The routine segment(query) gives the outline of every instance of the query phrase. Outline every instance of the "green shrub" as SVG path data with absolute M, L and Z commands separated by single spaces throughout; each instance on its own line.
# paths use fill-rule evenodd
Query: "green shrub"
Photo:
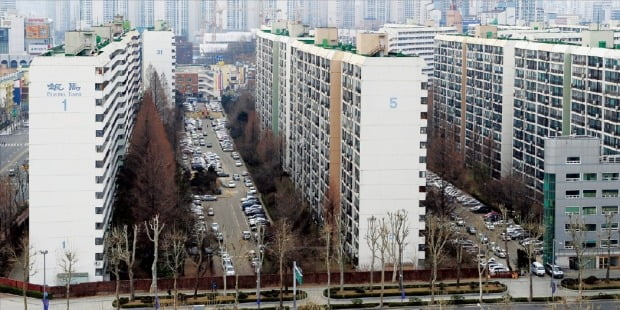
M 597 283 L 598 282 L 598 278 L 596 276 L 592 275 L 584 279 L 584 283 L 588 284 L 589 285 L 593 285 Z
M 407 300 L 409 300 L 409 302 L 414 303 L 420 303 L 423 301 L 420 298 L 416 297 L 411 297 Z
M 6 293 L 16 295 L 23 295 L 23 290 L 19 288 L 12 287 L 10 286 L 0 285 L 0 293 Z M 30 291 L 30 290 L 26 292 L 26 296 L 33 298 L 42 299 L 43 297 L 43 293 L 38 291 Z M 53 299 L 53 295 L 48 292 L 48 299 Z
M 473 281 L 469 283 L 469 285 L 470 289 L 474 289 L 478 287 L 479 286 L 477 282 L 473 282 Z
M 357 305 L 361 305 L 363 303 L 362 299 L 353 299 L 351 300 L 352 304 Z

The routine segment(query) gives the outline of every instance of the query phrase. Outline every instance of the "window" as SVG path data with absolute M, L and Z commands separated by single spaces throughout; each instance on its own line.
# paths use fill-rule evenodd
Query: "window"
M 421 88 L 422 90 L 426 90 L 428 87 L 428 83 L 426 82 L 421 82 Z
M 103 195 L 104 196 L 103 192 L 96 192 L 96 199 L 103 199 Z
M 97 276 L 103 276 L 103 269 L 101 268 L 97 268 L 95 274 Z
M 103 183 L 104 177 L 102 176 L 96 176 L 96 183 L 99 184 Z
M 422 118 L 420 119 L 426 120 L 427 118 L 427 112 L 421 112 L 420 117 Z
M 428 97 L 421 97 L 421 104 L 426 105 L 428 102 Z
M 96 230 L 102 230 L 103 228 L 103 223 L 98 222 L 98 223 L 95 224 L 96 228 Z
M 425 245 L 423 244 L 419 244 L 418 247 L 418 251 L 422 252 L 425 251 Z
M 426 149 L 427 147 L 427 142 L 423 141 L 421 142 L 420 143 L 420 149 Z
M 607 248 L 610 243 L 611 246 L 609 247 L 618 247 L 618 240 L 611 239 L 613 240 L 601 240 L 600 242 L 601 248 Z
M 614 181 L 619 180 L 619 173 L 602 173 L 602 180 L 609 181 Z
M 584 248 L 595 248 L 597 243 L 596 240 L 588 240 L 584 242 L 583 245 Z
M 597 174 L 595 173 L 584 173 L 583 176 L 583 180 L 586 181 L 596 181 L 597 179 Z
M 425 193 L 426 191 L 426 187 L 424 186 L 419 186 L 419 192 L 421 193 Z
M 602 197 L 607 198 L 613 198 L 618 197 L 618 191 L 617 189 L 611 190 L 605 190 L 605 188 L 602 192 Z
M 98 122 L 102 122 L 104 118 L 104 115 L 102 114 L 96 114 L 95 121 Z
M 578 181 L 580 177 L 580 174 L 578 173 L 568 173 L 570 174 L 566 174 L 566 181 Z
M 425 214 L 421 214 L 423 215 L 419 215 L 419 220 L 420 222 L 424 222 L 425 220 Z
M 427 127 L 421 127 L 420 129 L 420 133 L 422 134 L 426 134 L 427 132 Z
M 596 207 L 592 206 L 588 206 L 590 207 L 583 207 L 583 211 L 582 214 L 585 215 L 596 215 Z
M 96 165 L 95 163 L 96 168 L 102 168 L 104 163 L 103 161 L 96 161 Z
M 573 242 L 571 241 L 565 241 L 564 244 L 565 249 L 572 249 L 573 247 Z
M 98 214 L 103 214 L 103 207 L 96 207 L 95 209 L 95 213 Z
M 102 261 L 104 258 L 104 257 L 103 253 L 96 253 L 95 255 L 95 259 L 98 261 Z
M 103 245 L 103 238 L 95 238 L 95 245 Z
M 580 225 L 578 224 L 574 224 L 566 223 L 565 226 L 565 231 L 570 231 L 572 227 L 575 231 L 580 231 Z
M 584 190 L 583 193 L 583 197 L 586 198 L 595 198 L 596 196 L 596 190 Z
M 567 157 L 566 159 L 566 163 L 569 164 L 580 164 L 580 157 Z
M 601 228 L 602 232 L 604 230 L 612 229 L 611 230 L 617 231 L 619 226 L 619 223 L 615 222 L 613 223 L 609 223 L 609 226 L 607 223 L 603 223 L 601 224 Z
M 602 213 L 603 215 L 608 214 L 618 214 L 618 206 L 602 206 Z
M 566 198 L 570 199 L 579 198 L 580 198 L 580 194 L 579 190 L 568 190 L 565 192 Z
M 580 212 L 580 207 L 576 206 L 565 207 L 565 214 L 569 215 L 572 214 L 579 214 Z
M 419 171 L 419 178 L 425 178 L 426 176 L 426 171 Z
M 596 226 L 598 225 L 594 224 L 585 224 L 584 226 L 584 230 L 586 231 L 593 232 L 591 231 L 596 231 Z
M 426 163 L 426 156 L 420 156 L 419 159 L 419 163 Z

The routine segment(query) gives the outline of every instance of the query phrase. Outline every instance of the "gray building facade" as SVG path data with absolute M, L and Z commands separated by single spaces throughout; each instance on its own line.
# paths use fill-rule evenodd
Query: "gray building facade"
M 620 180 L 620 155 L 601 155 L 601 138 L 582 136 L 562 136 L 545 139 L 544 204 L 544 218 L 545 230 L 543 259 L 545 263 L 552 262 L 555 254 L 555 263 L 564 268 L 605 268 L 609 262 L 613 269 L 619 268 L 620 251 L 618 244 L 620 237 L 618 230 L 620 217 L 618 216 Z M 581 247 L 584 251 L 583 259 L 580 264 L 577 258 L 575 249 Z M 570 233 L 578 228 L 578 233 Z

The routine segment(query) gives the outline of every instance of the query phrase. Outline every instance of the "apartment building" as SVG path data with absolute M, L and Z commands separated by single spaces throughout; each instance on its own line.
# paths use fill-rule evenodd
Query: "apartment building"
M 490 38 L 481 38 L 458 36 L 438 36 L 435 77 L 438 82 L 434 90 L 433 113 L 434 129 L 439 129 L 443 126 L 453 127 L 467 160 L 478 160 L 476 148 L 481 148 L 484 160 L 492 169 L 492 177 L 498 178 L 512 173 L 522 176 L 528 186 L 536 191 L 538 200 L 542 201 L 544 179 L 545 137 L 572 135 L 586 135 L 600 138 L 603 155 L 617 154 L 620 147 L 619 132 L 618 101 L 620 97 L 619 81 L 620 51 L 605 47 L 613 47 L 613 33 L 609 31 L 586 31 L 582 33 L 581 45 L 544 43 L 494 38 L 493 32 L 484 31 Z M 492 154 L 490 161 L 486 154 Z
M 436 48 L 433 93 L 433 130 L 447 130 L 455 134 L 454 138 L 466 161 L 472 165 L 481 163 L 487 166 L 491 177 L 499 178 L 510 174 L 512 154 L 512 111 L 514 83 L 514 47 L 516 41 L 495 39 L 495 31 L 481 27 L 481 34 L 474 37 L 447 35 L 437 35 L 436 40 Z
M 454 27 L 428 27 L 415 25 L 399 24 L 385 24 L 379 31 L 387 34 L 388 38 L 388 51 L 395 53 L 402 53 L 406 55 L 415 55 L 424 59 L 427 64 L 423 71 L 425 73 L 432 78 L 434 67 L 434 60 L 435 36 L 442 34 L 457 34 L 457 29 Z
M 90 31 L 74 31 L 65 33 L 65 44 L 54 48 L 34 59 L 30 68 L 30 74 L 29 195 L 30 199 L 29 216 L 29 233 L 30 243 L 37 251 L 48 250 L 46 270 L 44 275 L 44 259 L 37 259 L 34 267 L 35 275 L 30 278 L 31 283 L 42 284 L 45 276 L 48 285 L 62 285 L 64 276 L 58 260 L 65 251 L 73 251 L 78 259 L 72 281 L 80 282 L 104 281 L 106 265 L 103 242 L 109 227 L 116 188 L 115 179 L 124 157 L 133 125 L 141 90 L 141 40 L 138 31 L 125 31 L 120 23 L 106 26 L 95 27 Z
M 426 65 L 421 57 L 406 57 L 388 52 L 385 48 L 386 35 L 377 33 L 364 33 L 359 35 L 355 46 L 339 44 L 337 28 L 317 28 L 313 38 L 288 26 L 287 31 L 278 28 L 264 29 L 257 34 L 257 100 L 256 107 L 263 129 L 274 128 L 283 141 L 283 166 L 312 209 L 316 222 L 324 219 L 323 206 L 329 201 L 339 207 L 347 252 L 355 265 L 368 265 L 372 256 L 364 239 L 369 217 L 387 217 L 388 212 L 407 210 L 411 229 L 405 251 L 405 263 L 417 264 L 424 259 L 424 238 L 418 233 L 425 228 L 424 219 L 425 210 L 420 202 L 425 198 L 425 186 L 427 95 L 428 77 L 421 72 Z
M 618 193 L 620 186 L 620 157 L 616 155 L 601 155 L 601 138 L 584 136 L 564 136 L 560 137 L 545 138 L 544 203 L 545 242 L 543 258 L 545 262 L 552 262 L 555 256 L 555 263 L 565 268 L 577 269 L 582 268 L 606 268 L 609 263 L 612 269 L 620 269 L 620 253 L 618 235 L 619 220 L 618 211 Z M 583 257 L 581 261 L 577 258 L 576 248 L 583 248 Z
M 175 36 L 173 31 L 168 28 L 166 23 L 162 21 L 157 21 L 155 29 L 145 30 L 142 34 L 142 56 L 143 60 L 142 75 L 144 78 L 143 88 L 146 89 L 150 87 L 150 76 L 155 72 L 157 73 L 165 86 L 165 91 L 169 106 L 174 106 L 175 101 L 174 97 L 175 91 L 175 78 L 176 56 Z

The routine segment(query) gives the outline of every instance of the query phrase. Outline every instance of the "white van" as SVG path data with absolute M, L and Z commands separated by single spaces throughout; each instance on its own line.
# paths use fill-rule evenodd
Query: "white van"
M 533 262 L 531 265 L 531 272 L 536 275 L 539 276 L 544 276 L 545 274 L 545 269 L 543 265 L 541 263 L 537 262 Z

